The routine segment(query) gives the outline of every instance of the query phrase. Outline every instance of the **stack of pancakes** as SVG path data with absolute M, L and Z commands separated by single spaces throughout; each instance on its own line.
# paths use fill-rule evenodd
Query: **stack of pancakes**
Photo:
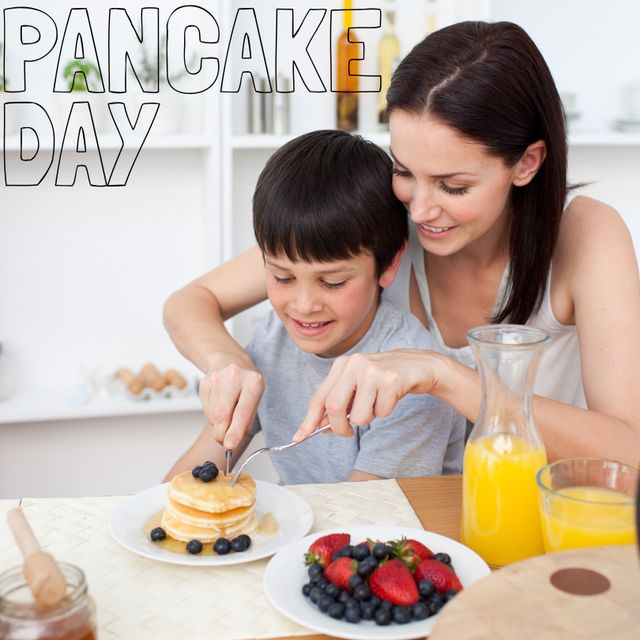
M 213 542 L 222 537 L 229 538 L 244 533 L 249 534 L 254 532 L 258 524 L 254 513 L 256 489 L 254 480 L 248 475 L 241 475 L 235 485 L 231 486 L 232 474 L 225 476 L 221 472 L 214 481 L 205 482 L 193 477 L 191 471 L 186 471 L 173 478 L 169 486 L 168 503 L 162 515 L 161 525 L 170 537 L 182 541 L 198 540 L 203 543 Z

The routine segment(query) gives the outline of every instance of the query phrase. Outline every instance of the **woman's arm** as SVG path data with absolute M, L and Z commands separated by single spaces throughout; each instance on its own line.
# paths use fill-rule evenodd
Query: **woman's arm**
M 227 448 L 234 449 L 251 425 L 263 388 L 262 377 L 247 354 L 225 329 L 223 321 L 267 298 L 262 254 L 256 247 L 227 262 L 172 294 L 164 305 L 164 324 L 170 336 L 182 354 L 207 374 L 200 386 L 200 396 L 207 419 L 218 442 L 224 441 Z
M 561 319 L 566 322 L 575 322 L 579 338 L 583 385 L 589 411 L 546 400 L 534 403 L 535 414 L 551 458 L 588 455 L 617 459 L 637 466 L 640 461 L 640 397 L 635 384 L 640 376 L 640 280 L 631 237 L 624 223 L 615 210 L 591 198 L 577 197 L 572 201 L 563 218 L 556 259 L 560 276 L 557 280 L 558 291 L 567 290 L 573 315 Z M 567 313 L 560 302 L 558 312 Z

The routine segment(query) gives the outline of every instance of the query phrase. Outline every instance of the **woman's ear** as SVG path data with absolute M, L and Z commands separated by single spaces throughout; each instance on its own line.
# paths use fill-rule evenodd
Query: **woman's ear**
M 379 286 L 385 288 L 391 285 L 395 279 L 400 265 L 402 256 L 407 246 L 407 241 L 405 241 L 400 249 L 395 255 L 391 263 L 383 273 L 379 276 L 378 281 Z
M 529 145 L 519 160 L 514 167 L 514 171 L 512 180 L 512 184 L 519 187 L 524 186 L 533 179 L 540 168 L 546 156 L 546 145 L 543 139 Z

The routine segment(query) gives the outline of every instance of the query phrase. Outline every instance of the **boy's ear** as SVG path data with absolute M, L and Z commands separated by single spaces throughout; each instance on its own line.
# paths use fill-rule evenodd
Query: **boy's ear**
M 395 279 L 400 265 L 402 256 L 407 246 L 407 241 L 405 241 L 402 246 L 395 255 L 391 263 L 387 268 L 380 276 L 377 283 L 382 287 L 385 288 L 391 285 Z
M 546 146 L 544 140 L 540 140 L 529 145 L 516 165 L 512 180 L 512 184 L 519 187 L 524 186 L 530 182 L 535 176 L 540 168 L 546 156 Z

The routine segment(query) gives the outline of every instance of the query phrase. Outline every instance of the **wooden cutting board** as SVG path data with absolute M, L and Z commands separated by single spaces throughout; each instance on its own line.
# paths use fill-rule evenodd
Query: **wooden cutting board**
M 429 640 L 493 640 L 506 639 L 565 640 L 569 638 L 610 638 L 636 640 L 640 637 L 640 558 L 636 545 L 576 549 L 530 558 L 497 571 L 460 593 L 441 611 Z

